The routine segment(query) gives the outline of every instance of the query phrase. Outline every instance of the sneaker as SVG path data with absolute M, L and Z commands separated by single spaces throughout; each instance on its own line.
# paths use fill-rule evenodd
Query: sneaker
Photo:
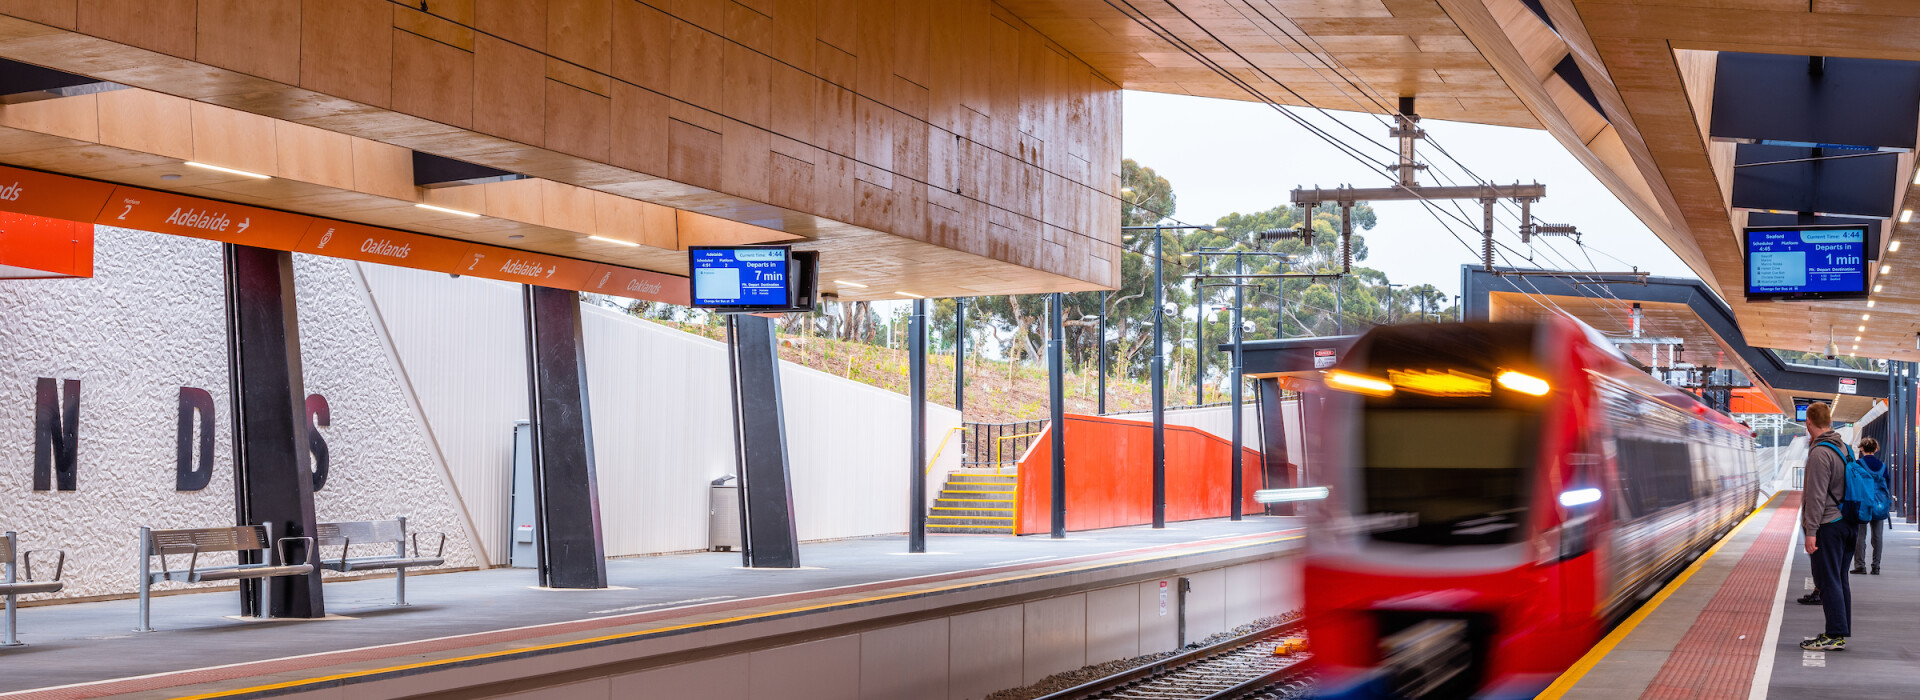
M 1864 567 L 1856 567 L 1850 571 L 1851 574 L 1858 575 L 1863 575 L 1867 574 L 1867 569 Z
M 1803 650 L 1816 651 L 1840 651 L 1846 649 L 1846 639 L 1842 637 L 1830 636 L 1823 633 L 1817 637 L 1805 640 L 1799 644 Z
M 1876 565 L 1876 566 L 1872 567 L 1871 571 L 1871 575 L 1880 575 L 1880 567 Z
M 1822 600 L 1818 591 L 1815 591 L 1797 599 L 1797 603 L 1804 605 L 1822 605 Z

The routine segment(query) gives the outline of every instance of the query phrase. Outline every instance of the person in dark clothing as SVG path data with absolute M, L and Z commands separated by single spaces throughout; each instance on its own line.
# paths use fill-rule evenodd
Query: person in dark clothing
M 1843 517 L 1840 507 L 1845 495 L 1845 457 L 1849 452 L 1842 439 L 1831 427 L 1831 407 L 1823 402 L 1808 406 L 1806 425 L 1811 438 L 1803 478 L 1804 482 L 1800 524 L 1805 535 L 1804 547 L 1811 559 L 1813 577 L 1825 614 L 1825 630 L 1819 635 L 1801 642 L 1801 647 L 1806 650 L 1835 651 L 1846 649 L 1846 639 L 1851 633 L 1851 601 L 1847 564 L 1852 557 L 1856 539 L 1856 526 Z
M 1868 574 L 1866 549 L 1870 539 L 1873 551 L 1871 562 L 1871 575 L 1879 575 L 1883 551 L 1883 531 L 1888 525 L 1887 518 L 1880 518 L 1866 524 L 1856 525 L 1857 530 L 1853 574 Z M 1885 502 L 1891 503 L 1890 485 L 1884 462 L 1877 456 L 1878 442 L 1872 438 L 1863 438 L 1860 443 L 1860 461 L 1873 471 L 1876 486 Z

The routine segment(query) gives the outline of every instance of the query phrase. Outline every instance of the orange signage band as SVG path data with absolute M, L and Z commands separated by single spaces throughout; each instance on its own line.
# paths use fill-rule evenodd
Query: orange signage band
M 116 187 L 111 184 L 22 169 L 0 166 L 0 211 L 80 222 L 93 222 Z
M 440 272 L 455 272 L 473 244 L 457 240 L 316 218 L 294 251 L 296 252 Z
M 172 234 L 249 246 L 302 253 L 684 305 L 690 304 L 689 279 L 675 275 L 284 212 L 197 197 L 16 168 L 0 165 L 0 212 Z M 63 263 L 61 267 L 83 277 L 91 274 L 92 231 L 86 228 L 84 262 Z M 20 231 L 46 226 L 26 220 L 0 219 Z M 23 233 L 8 240 L 25 240 Z
M 93 277 L 94 240 L 92 225 L 73 221 L 0 211 L 0 266 L 43 272 L 47 278 L 72 277 Z M 43 277 L 29 272 L 9 271 L 5 276 L 12 279 Z

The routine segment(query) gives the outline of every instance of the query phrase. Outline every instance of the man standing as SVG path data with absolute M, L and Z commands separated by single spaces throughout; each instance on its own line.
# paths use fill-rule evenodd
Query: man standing
M 1838 433 L 1832 430 L 1831 407 L 1825 403 L 1815 403 L 1808 406 L 1806 423 L 1810 439 L 1807 461 L 1804 470 L 1804 485 L 1801 518 L 1806 550 L 1810 556 L 1813 576 L 1825 614 L 1825 631 L 1818 636 L 1801 642 L 1802 649 L 1822 651 L 1844 650 L 1850 633 L 1851 601 L 1847 566 L 1854 553 L 1856 526 L 1842 515 L 1841 502 L 1845 497 L 1847 448 Z

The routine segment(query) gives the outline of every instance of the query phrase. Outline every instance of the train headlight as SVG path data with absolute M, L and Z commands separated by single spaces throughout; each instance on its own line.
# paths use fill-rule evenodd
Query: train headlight
M 1602 492 L 1597 488 L 1582 488 L 1563 492 L 1559 496 L 1559 501 L 1562 506 L 1573 507 L 1598 502 L 1602 496 Z
M 1496 381 L 1501 387 L 1513 391 L 1534 396 L 1543 396 L 1551 390 L 1551 386 L 1546 380 L 1517 371 L 1507 370 L 1499 373 L 1496 377 Z
M 1338 390 L 1380 397 L 1390 396 L 1394 391 L 1394 386 L 1385 379 L 1338 370 L 1331 370 L 1325 376 L 1325 383 L 1330 387 Z

